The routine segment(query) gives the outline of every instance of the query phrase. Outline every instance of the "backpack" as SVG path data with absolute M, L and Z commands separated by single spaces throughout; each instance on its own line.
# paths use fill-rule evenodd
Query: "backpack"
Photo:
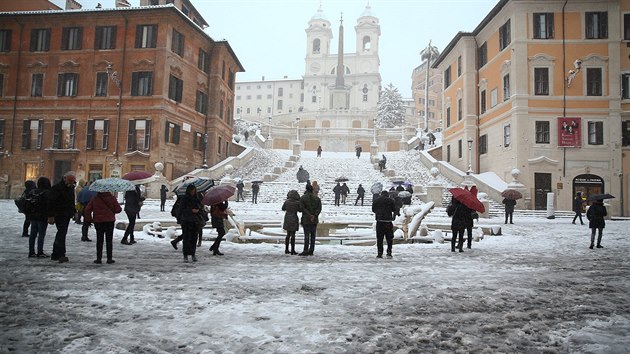
M 44 206 L 44 197 L 43 199 L 44 191 L 33 190 L 25 195 L 24 200 L 24 204 L 23 209 L 25 214 L 32 214 L 41 211 Z
M 176 218 L 179 219 L 179 210 L 181 202 L 182 197 L 178 197 L 172 207 L 171 211 L 171 215 Z
M 15 205 L 17 206 L 19 214 L 20 213 L 26 213 L 25 210 L 27 201 L 26 200 L 24 192 L 19 198 L 14 199 Z

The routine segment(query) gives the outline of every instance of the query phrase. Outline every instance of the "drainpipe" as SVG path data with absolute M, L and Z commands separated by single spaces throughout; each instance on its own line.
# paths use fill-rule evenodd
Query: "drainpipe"
M 563 88 L 563 117 L 566 117 L 566 82 L 564 82 L 564 71 L 566 67 L 566 49 L 565 26 L 565 8 L 567 4 L 568 0 L 565 0 L 562 9 L 562 66 Z M 562 169 L 563 173 L 563 177 L 566 177 L 566 147 L 563 147 L 563 167 Z
M 123 37 L 125 39 L 123 42 L 123 52 L 121 68 L 121 73 L 120 78 L 118 103 L 117 112 L 116 130 L 115 153 L 114 160 L 119 162 L 119 143 L 120 135 L 119 133 L 120 129 L 121 113 L 122 107 L 123 85 L 125 74 L 126 52 L 127 48 L 126 43 L 127 43 L 126 36 L 128 29 L 128 21 L 127 17 L 124 17 L 125 23 L 125 33 Z
M 481 173 L 480 164 L 479 142 L 480 136 L 480 115 L 479 98 L 478 96 L 479 92 L 478 88 L 479 82 L 479 69 L 478 60 L 479 56 L 478 49 L 479 51 L 478 43 L 475 36 L 473 34 L 473 39 L 475 43 L 475 48 L 476 46 L 474 65 L 475 63 L 475 93 L 474 97 L 476 98 L 476 136 L 475 140 L 477 145 L 476 150 L 475 158 L 476 162 L 476 169 L 477 173 Z

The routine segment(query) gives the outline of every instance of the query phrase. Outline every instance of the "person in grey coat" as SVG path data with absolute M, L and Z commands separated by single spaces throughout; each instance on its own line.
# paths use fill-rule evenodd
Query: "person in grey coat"
M 606 208 L 603 204 L 603 200 L 595 200 L 592 204 L 588 209 L 586 215 L 589 222 L 589 228 L 591 228 L 591 242 L 589 248 L 592 249 L 594 248 L 594 243 L 596 230 L 598 231 L 597 248 L 604 248 L 601 244 L 603 229 L 605 226 L 605 216 L 607 216 L 607 212 Z
M 300 204 L 300 194 L 295 190 L 290 190 L 287 195 L 287 197 L 281 209 L 285 212 L 283 223 L 283 229 L 287 231 L 287 235 L 285 239 L 285 254 L 289 254 L 294 255 L 298 254 L 295 250 L 295 237 L 296 233 L 299 228 L 299 219 L 297 213 L 302 211 Z M 291 249 L 289 252 L 289 243 L 291 245 Z

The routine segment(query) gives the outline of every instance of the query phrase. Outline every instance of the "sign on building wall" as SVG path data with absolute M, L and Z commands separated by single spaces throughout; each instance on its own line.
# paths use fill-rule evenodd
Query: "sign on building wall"
M 582 136 L 581 117 L 558 117 L 558 147 L 581 147 L 581 134 Z

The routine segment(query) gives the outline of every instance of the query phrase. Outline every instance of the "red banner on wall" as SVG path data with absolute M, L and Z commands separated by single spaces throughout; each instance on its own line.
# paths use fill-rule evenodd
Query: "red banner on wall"
M 581 117 L 558 117 L 558 147 L 581 147 L 581 138 L 582 134 Z

